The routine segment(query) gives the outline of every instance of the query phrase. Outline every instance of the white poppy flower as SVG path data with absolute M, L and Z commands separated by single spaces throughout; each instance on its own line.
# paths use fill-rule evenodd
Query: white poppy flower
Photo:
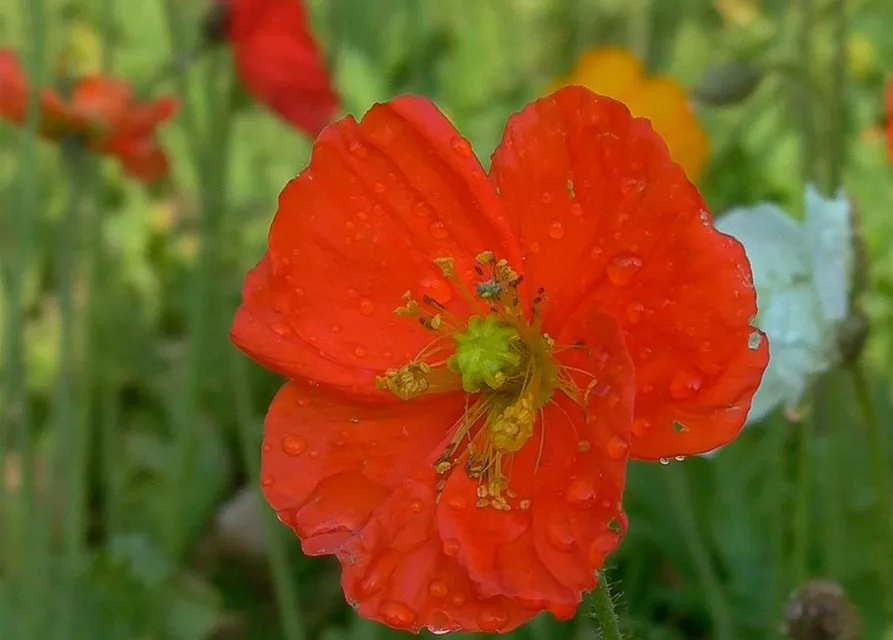
M 795 221 L 775 204 L 761 204 L 754 207 L 733 209 L 716 221 L 715 228 L 741 241 L 750 260 L 757 297 L 758 314 L 755 323 L 766 335 L 769 341 L 770 361 L 747 418 L 748 424 L 760 421 L 779 405 L 793 409 L 801 399 L 812 379 L 834 365 L 838 357 L 837 329 L 848 314 L 854 257 L 850 203 L 841 189 L 834 199 L 825 199 L 810 184 L 805 191 L 805 215 L 803 221 Z

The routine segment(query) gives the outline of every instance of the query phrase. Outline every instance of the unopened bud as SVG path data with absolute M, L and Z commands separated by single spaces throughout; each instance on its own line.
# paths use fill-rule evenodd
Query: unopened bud
M 791 640 L 859 640 L 860 634 L 858 617 L 842 588 L 832 581 L 810 581 L 793 592 L 785 606 L 783 632 Z
M 754 93 L 763 78 L 763 70 L 749 64 L 736 62 L 708 69 L 693 92 L 694 97 L 700 102 L 706 105 L 720 107 L 738 104 Z

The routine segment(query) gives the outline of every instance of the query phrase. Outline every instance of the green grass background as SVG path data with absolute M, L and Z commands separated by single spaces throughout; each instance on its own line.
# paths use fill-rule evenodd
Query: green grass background
M 181 114 L 161 135 L 174 161 L 171 184 L 153 191 L 124 180 L 114 164 L 59 150 L 21 131 L 0 125 L 0 491 L 0 639 L 385 639 L 404 635 L 357 619 L 344 603 L 333 561 L 301 557 L 299 545 L 263 504 L 235 528 L 264 542 L 263 553 L 248 552 L 215 524 L 222 507 L 245 486 L 256 491 L 262 418 L 279 381 L 235 352 L 226 338 L 244 273 L 260 257 L 279 190 L 306 163 L 310 143 L 239 94 L 226 50 L 207 55 L 182 74 L 154 80 L 165 63 L 197 44 L 203 0 L 0 0 L 0 44 L 20 50 L 30 69 L 51 84 L 60 57 L 84 48 L 77 29 L 84 24 L 101 36 L 103 67 L 141 90 L 184 95 Z M 871 335 L 860 365 L 829 373 L 805 403 L 799 425 L 775 415 L 711 460 L 631 465 L 626 501 L 630 533 L 608 568 L 627 635 L 644 640 L 777 638 L 788 593 L 808 578 L 827 577 L 842 584 L 859 611 L 866 639 L 893 637 L 893 539 L 890 510 L 891 358 L 893 354 L 893 173 L 878 135 L 884 80 L 893 76 L 893 3 L 876 0 L 314 0 L 309 8 L 348 112 L 359 116 L 374 102 L 407 92 L 430 96 L 469 139 L 480 157 L 488 158 L 508 117 L 562 76 L 584 48 L 610 45 L 631 48 L 650 68 L 695 89 L 709 69 L 726 85 L 735 79 L 723 66 L 738 61 L 766 71 L 757 90 L 734 104 L 699 111 L 713 146 L 711 164 L 699 184 L 713 212 L 770 198 L 799 215 L 804 176 L 811 170 L 827 190 L 828 167 L 842 162 L 844 185 L 858 204 L 868 256 L 860 302 L 870 317 Z M 511 637 L 535 640 L 598 637 L 584 604 L 575 622 L 561 625 L 544 615 Z M 832 72 L 840 63 L 847 72 L 842 82 Z

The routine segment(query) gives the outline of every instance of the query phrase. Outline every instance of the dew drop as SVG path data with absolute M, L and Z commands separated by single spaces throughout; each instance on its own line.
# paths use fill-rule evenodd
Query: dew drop
M 580 217 L 583 215 L 583 206 L 578 203 L 573 203 L 570 208 L 570 212 L 573 216 Z
M 346 291 L 346 295 L 350 298 L 356 298 L 358 294 L 356 290 L 352 288 L 348 288 Z
M 438 220 L 439 221 L 432 222 L 429 227 L 429 234 L 436 239 L 444 239 L 448 237 L 449 233 L 442 222 Z
M 429 216 L 431 213 L 431 209 L 428 204 L 422 201 L 419 201 L 414 204 L 413 210 L 414 214 L 419 217 L 422 218 Z
M 677 371 L 670 383 L 670 395 L 677 400 L 684 400 L 693 397 L 700 389 L 704 381 L 699 374 L 689 369 L 682 369 Z
M 364 158 L 368 156 L 368 151 L 365 146 L 361 145 L 359 141 L 353 139 L 349 144 L 349 151 L 360 159 Z
M 379 182 L 377 182 L 373 184 L 373 191 L 378 194 L 383 194 L 386 190 L 386 188 L 384 184 Z
M 616 435 L 612 435 L 605 444 L 605 451 L 609 458 L 616 460 L 620 459 L 627 453 L 629 446 L 628 442 Z
M 591 248 L 590 254 L 590 258 L 594 260 L 598 260 L 602 258 L 604 253 L 603 249 L 598 246 Z
M 308 454 L 309 458 L 314 459 L 318 458 L 319 456 L 319 451 L 317 450 L 311 450 Z
M 709 353 L 712 349 L 712 345 L 709 341 L 705 340 L 700 343 L 698 348 L 701 353 Z
M 281 337 L 285 338 L 290 336 L 292 334 L 292 330 L 290 326 L 286 323 L 282 322 L 275 322 L 271 327 L 274 332 Z
M 660 464 L 665 466 L 668 465 L 669 465 L 670 460 L 668 459 L 670 458 L 662 457 L 659 460 Z
M 485 605 L 482 609 L 478 617 L 478 621 L 482 630 L 486 632 L 495 632 L 505 627 L 508 621 L 508 615 L 506 611 L 500 607 L 493 605 Z
M 435 277 L 427 276 L 421 280 L 420 285 L 421 294 L 428 296 L 440 304 L 445 305 L 452 299 L 453 295 L 452 287 L 444 281 Z
M 762 334 L 757 331 L 753 331 L 748 337 L 748 341 L 747 345 L 749 349 L 753 351 L 758 350 L 762 342 Z
M 333 333 L 337 333 L 341 331 L 342 328 L 340 324 L 335 323 L 331 325 L 330 329 Z
M 385 622 L 397 629 L 408 629 L 412 628 L 416 621 L 416 615 L 405 603 L 391 600 L 383 603 L 379 611 Z
M 554 199 L 552 194 L 547 191 L 542 193 L 541 200 L 543 204 L 548 204 L 552 203 Z
M 282 442 L 282 448 L 285 453 L 290 456 L 299 456 L 306 450 L 306 441 L 299 436 L 292 435 L 284 438 Z
M 651 427 L 651 422 L 644 418 L 637 418 L 633 421 L 632 428 L 632 432 L 634 436 L 640 437 L 644 436 L 647 430 Z
M 364 211 L 360 211 L 356 213 L 358 220 L 364 221 L 368 219 L 368 214 Z
M 262 451 L 267 452 L 271 451 L 272 447 L 269 442 L 264 442 L 262 446 Z
M 629 321 L 634 324 L 639 322 L 644 312 L 644 305 L 638 302 L 633 302 L 628 304 L 626 308 L 626 315 Z
M 460 607 L 464 605 L 467 599 L 465 594 L 459 593 L 454 593 L 450 598 L 450 603 L 455 607 Z
M 559 239 L 564 236 L 565 230 L 563 223 L 559 221 L 554 221 L 550 224 L 548 233 L 551 238 L 555 239 Z
M 374 204 L 372 208 L 373 214 L 377 215 L 375 216 L 380 216 L 384 215 L 384 210 L 382 206 L 378 204 Z
M 435 598 L 445 598 L 448 594 L 448 587 L 446 583 L 441 580 L 434 580 L 429 583 L 428 587 L 428 591 L 429 595 Z
M 595 497 L 595 489 L 591 482 L 587 479 L 577 478 L 568 485 L 566 492 L 566 497 L 567 501 L 577 506 L 584 508 L 590 506 Z
M 566 517 L 561 511 L 556 510 L 546 524 L 546 535 L 550 544 L 557 549 L 563 551 L 567 551 L 571 549 L 575 541 Z
M 274 484 L 275 480 L 273 476 L 269 475 L 264 475 L 261 479 L 261 486 L 266 487 L 268 487 Z
M 453 495 L 448 499 L 447 504 L 453 509 L 458 510 L 462 510 L 467 507 L 467 503 L 465 499 L 460 495 Z
M 472 157 L 473 153 L 470 143 L 465 139 L 461 137 L 454 137 L 451 142 L 451 145 L 456 155 L 464 159 L 468 159 Z
M 353 353 L 356 357 L 361 358 L 365 357 L 368 353 L 367 348 L 361 345 L 357 345 L 354 349 Z
M 410 510 L 414 513 L 419 513 L 423 510 L 424 506 L 423 501 L 416 499 L 410 502 L 409 505 Z
M 457 555 L 460 549 L 460 545 L 458 541 L 454 539 L 449 539 L 443 542 L 443 550 L 444 554 L 451 557 Z
M 539 252 L 541 248 L 539 243 L 535 241 L 534 242 L 530 244 L 529 248 L 531 253 L 537 253 Z
M 682 462 L 685 460 L 685 456 L 681 455 L 678 455 L 674 457 L 677 462 Z
M 609 278 L 615 285 L 622 286 L 630 283 L 642 265 L 641 259 L 635 256 L 628 254 L 624 254 L 615 257 L 606 267 L 606 271 Z
M 368 298 L 364 298 L 359 301 L 358 309 L 361 315 L 365 316 L 369 316 L 373 314 L 375 309 L 374 303 Z
M 305 397 L 301 397 L 303 398 L 299 398 L 297 402 L 299 407 L 306 407 L 310 405 L 310 400 Z

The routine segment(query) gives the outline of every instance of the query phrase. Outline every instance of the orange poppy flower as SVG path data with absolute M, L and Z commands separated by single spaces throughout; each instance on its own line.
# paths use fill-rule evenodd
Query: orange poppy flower
M 757 309 L 749 265 L 738 241 L 716 231 L 702 200 L 646 120 L 632 118 L 624 104 L 572 86 L 534 103 L 510 119 L 487 176 L 464 138 L 428 100 L 404 97 L 372 108 L 359 124 L 349 117 L 325 129 L 316 141 L 309 166 L 281 193 L 265 256 L 247 277 L 230 335 L 235 344 L 257 361 L 290 379 L 273 401 L 265 422 L 261 484 L 267 500 L 299 538 L 307 555 L 334 554 L 340 560 L 345 598 L 365 617 L 408 630 L 507 632 L 544 610 L 568 620 L 627 528 L 621 503 L 628 457 L 647 460 L 706 452 L 734 439 L 742 425 L 768 359 L 767 344 L 749 324 Z
M 599 49 L 590 51 L 581 57 L 570 74 L 560 85 L 581 85 L 596 93 L 612 97 L 626 104 L 634 116 L 648 118 L 665 142 L 674 161 L 681 165 L 691 180 L 697 180 L 706 164 L 709 154 L 709 143 L 689 104 L 685 90 L 677 83 L 667 78 L 659 77 L 646 77 L 639 61 L 626 51 L 614 49 Z
M 309 28 L 306 8 L 301 0 L 218 0 L 211 22 L 211 38 L 225 37 L 234 50 L 237 73 L 244 88 L 257 100 L 268 107 L 286 122 L 314 138 L 332 118 L 338 107 L 338 99 L 334 91 L 319 50 Z
M 41 97 L 38 130 L 43 137 L 57 141 L 66 136 L 77 136 L 86 147 L 98 153 L 115 157 L 120 161 L 126 174 L 142 182 L 152 182 L 165 176 L 168 170 L 168 160 L 154 137 L 155 128 L 173 117 L 177 109 L 177 102 L 172 99 L 163 99 L 144 104 L 136 101 L 128 85 L 119 80 L 94 76 L 80 80 L 74 89 L 70 102 L 66 103 L 51 90 L 43 90 Z M 14 53 L 0 50 L 0 117 L 20 126 L 25 119 L 28 86 Z

